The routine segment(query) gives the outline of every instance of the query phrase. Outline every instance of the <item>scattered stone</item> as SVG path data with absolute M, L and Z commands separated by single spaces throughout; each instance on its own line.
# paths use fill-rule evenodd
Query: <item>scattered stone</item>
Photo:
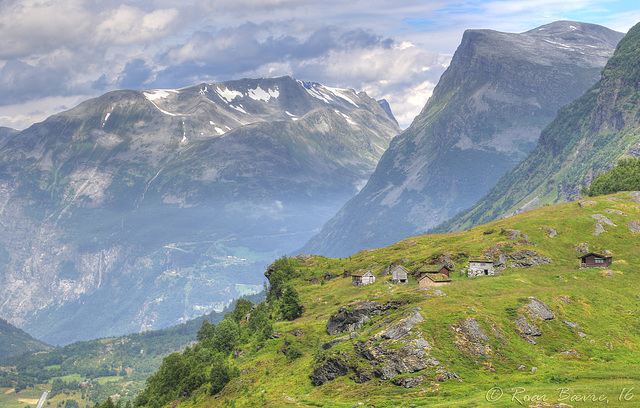
M 287 396 L 284 396 L 284 399 L 289 400 L 287 401 L 295 402 L 295 399 L 291 397 Z
M 576 352 L 576 351 L 572 349 L 573 350 L 565 350 L 558 353 L 559 354 L 563 355 L 572 356 L 579 358 L 582 356 Z
M 627 216 L 626 214 L 620 211 L 615 209 L 608 208 L 604 211 L 610 214 L 613 214 L 621 216 Z
M 458 334 L 455 344 L 458 350 L 476 356 L 488 357 L 493 353 L 488 344 L 489 339 L 486 335 L 480 328 L 475 318 L 467 318 L 459 323 L 458 325 L 451 326 L 451 329 Z
M 557 231 L 553 228 L 549 228 L 545 227 L 545 229 L 547 233 L 547 237 L 550 238 L 555 238 L 553 237 L 557 236 Z
M 319 282 L 317 277 L 314 277 L 311 282 L 315 285 L 315 284 L 319 284 L 317 283 Z
M 598 203 L 595 201 L 581 201 L 577 204 L 579 204 L 581 208 L 585 208 L 596 205 Z
M 618 226 L 615 223 L 605 216 L 601 214 L 595 214 L 590 216 L 591 219 L 595 219 L 596 220 L 600 223 L 609 225 L 614 227 Z
M 636 220 L 632 220 L 627 223 L 628 228 L 629 228 L 632 233 L 640 233 L 640 221 Z
M 304 332 L 299 328 L 298 328 L 294 330 L 289 332 L 291 334 L 297 337 L 304 337 Z
M 269 337 L 272 339 L 276 339 L 281 338 L 283 334 L 280 332 L 273 332 L 271 336 Z
M 529 297 L 530 302 L 525 306 L 525 310 L 534 318 L 545 320 L 553 320 L 555 317 L 553 313 L 545 303 L 539 299 L 534 297 Z
M 458 379 L 460 382 L 461 380 L 458 374 L 449 372 L 443 369 L 439 371 L 439 372 L 436 376 L 436 381 L 441 382 L 442 382 L 446 381 L 450 379 Z
M 537 371 L 537 367 L 532 367 L 531 371 L 533 372 Z
M 596 223 L 595 225 L 595 229 L 594 233 L 591 234 L 595 236 L 596 236 L 606 232 L 606 231 L 601 223 Z
M 506 229 L 503 234 L 504 235 L 509 239 L 511 240 L 515 240 L 520 234 L 520 231 L 511 229 Z
M 520 365 L 518 368 L 518 370 L 524 371 L 526 367 L 524 365 Z
M 412 388 L 420 386 L 425 380 L 426 379 L 422 376 L 417 376 L 413 377 L 403 377 L 394 379 L 393 382 L 395 385 L 402 386 L 406 388 Z
M 573 247 L 573 250 L 579 253 L 584 255 L 590 253 L 589 248 L 587 243 L 580 243 Z
M 578 332 L 578 335 L 583 338 L 587 336 L 588 335 L 582 332 Z
M 564 323 L 568 326 L 574 328 L 579 328 L 580 326 L 578 324 L 565 320 L 562 322 Z
M 447 297 L 447 294 L 442 291 L 438 289 L 433 289 L 433 293 L 436 295 L 444 297 Z

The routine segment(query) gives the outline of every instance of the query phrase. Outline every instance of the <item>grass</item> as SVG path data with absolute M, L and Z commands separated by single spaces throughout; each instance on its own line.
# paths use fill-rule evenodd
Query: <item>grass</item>
M 640 254 L 637 235 L 632 234 L 625 224 L 630 220 L 640 218 L 640 209 L 621 192 L 616 201 L 603 197 L 594 198 L 595 205 L 582 207 L 577 202 L 545 207 L 459 233 L 413 237 L 386 248 L 358 253 L 346 259 L 333 259 L 316 256 L 305 259 L 299 264 L 300 278 L 295 282 L 306 311 L 302 317 L 292 322 L 278 322 L 274 328 L 284 337 L 267 341 L 265 347 L 236 360 L 244 374 L 231 382 L 216 399 L 202 393 L 180 405 L 185 407 L 254 406 L 350 407 L 359 402 L 378 407 L 463 407 L 476 406 L 505 407 L 533 405 L 537 402 L 564 403 L 578 407 L 633 407 L 640 398 L 640 373 L 636 369 L 640 359 L 637 346 L 640 342 L 640 290 L 637 285 Z M 462 379 L 436 382 L 432 368 L 417 374 L 429 378 L 420 387 L 408 389 L 377 379 L 358 385 L 347 375 L 318 387 L 311 385 L 309 377 L 322 355 L 335 354 L 356 358 L 353 343 L 369 339 L 368 329 L 385 318 L 398 319 L 402 312 L 420 306 L 425 320 L 415 326 L 431 346 L 430 354 Z M 343 274 L 362 269 L 379 272 L 388 265 L 405 258 L 403 265 L 411 271 L 446 253 L 456 255 L 452 285 L 440 288 L 447 296 L 438 296 L 431 290 L 419 290 L 414 278 L 406 285 L 392 285 L 387 277 L 378 278 L 374 285 L 355 288 Z M 326 320 L 339 309 L 365 299 L 384 303 L 394 299 L 405 303 L 389 316 L 378 316 L 359 330 L 361 336 L 320 353 L 318 345 L 335 338 L 326 334 Z M 481 256 L 494 245 L 505 247 L 507 253 L 528 249 L 553 259 L 554 263 L 528 268 L 507 268 L 494 277 L 468 278 L 459 272 L 470 258 Z M 543 333 L 532 346 L 516 333 L 514 321 L 530 297 L 536 297 L 546 303 L 556 316 L 553 320 L 535 322 Z M 468 318 L 474 318 L 488 338 L 489 357 L 471 355 L 455 346 L 461 341 L 451 327 Z M 614 258 L 613 272 L 596 269 L 579 269 L 578 253 L 572 248 L 585 242 L 591 251 L 611 251 Z M 618 226 L 605 226 L 607 233 L 594 236 L 594 214 L 604 214 Z M 285 338 L 303 352 L 301 357 L 292 361 L 280 352 Z M 515 229 L 527 235 L 532 244 L 511 241 L 501 231 Z M 321 281 L 328 271 L 333 278 L 323 284 L 311 284 L 313 277 Z M 606 213 L 605 209 L 617 209 L 625 215 Z M 554 238 L 547 237 L 550 227 L 558 232 Z M 304 335 L 297 337 L 290 333 L 300 328 Z M 571 327 L 563 321 L 578 324 L 578 328 Z

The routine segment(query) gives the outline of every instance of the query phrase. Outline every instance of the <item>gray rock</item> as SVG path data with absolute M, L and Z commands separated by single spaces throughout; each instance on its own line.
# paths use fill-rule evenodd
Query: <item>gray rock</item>
M 399 340 L 407 336 L 415 323 L 422 322 L 424 319 L 418 311 L 414 311 L 409 317 L 403 319 L 386 330 L 383 331 L 376 336 L 376 338 L 381 339 Z
M 337 314 L 330 317 L 327 323 L 327 333 L 330 335 L 335 335 L 357 330 L 358 330 L 373 317 L 381 313 L 385 310 L 385 306 L 377 302 L 367 301 L 363 301 L 354 306 L 353 311 L 351 311 L 346 308 L 341 308 Z
M 394 379 L 393 382 L 395 385 L 402 386 L 406 388 L 414 388 L 421 385 L 425 380 L 426 379 L 422 376 L 417 376 L 413 377 L 403 377 Z
M 526 319 L 524 315 L 520 314 L 515 321 L 516 331 L 521 337 L 527 341 L 532 344 L 536 344 L 535 340 L 532 339 L 532 337 L 538 337 L 543 334 L 541 330 L 536 326 L 532 324 Z
M 597 204 L 597 202 L 595 201 L 580 201 L 579 204 L 581 208 L 584 208 L 592 206 Z
M 608 208 L 604 211 L 610 214 L 613 214 L 621 216 L 627 216 L 627 215 L 620 211 L 615 209 Z
M 553 320 L 555 317 L 553 313 L 545 303 L 539 299 L 534 297 L 529 297 L 530 302 L 525 306 L 525 309 L 532 317 L 544 320 Z
M 615 223 L 605 216 L 601 214 L 595 214 L 590 216 L 591 219 L 595 219 L 596 220 L 600 223 L 609 225 L 614 227 L 618 226 Z
M 342 336 L 344 337 L 337 338 L 325 343 L 321 344 L 320 348 L 323 350 L 327 350 L 331 348 L 337 344 L 347 341 L 352 337 L 350 336 Z
M 634 220 L 627 222 L 628 229 L 629 228 L 632 233 L 640 233 L 640 221 Z
M 595 225 L 595 229 L 594 233 L 591 234 L 595 236 L 596 236 L 606 232 L 606 231 L 601 223 L 596 223 Z
M 349 369 L 348 365 L 342 359 L 338 358 L 329 358 L 326 362 L 319 367 L 315 369 L 312 375 L 309 376 L 313 385 L 318 386 L 326 383 L 333 380 L 338 377 L 347 374 Z
M 579 328 L 580 326 L 578 324 L 565 320 L 562 322 L 564 323 L 568 326 L 574 328 Z

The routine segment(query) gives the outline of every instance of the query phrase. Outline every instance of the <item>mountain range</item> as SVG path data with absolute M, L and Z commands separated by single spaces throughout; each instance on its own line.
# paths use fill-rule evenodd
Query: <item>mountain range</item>
M 0 155 L 0 266 L 0 316 L 55 346 L 83 339 L 163 327 L 224 307 L 231 299 L 263 289 L 261 271 L 272 259 L 296 248 L 338 210 L 365 183 L 391 139 L 399 132 L 398 124 L 385 106 L 363 93 L 280 77 L 196 85 L 174 90 L 117 91 L 92 99 L 18 133 L 7 129 Z
M 597 81 L 601 71 L 623 34 L 597 25 L 562 20 L 520 34 L 506 33 L 489 30 L 467 30 L 449 66 L 442 76 L 426 106 L 409 127 L 393 140 L 365 187 L 338 212 L 298 253 L 321 254 L 329 256 L 346 256 L 367 248 L 383 247 L 406 237 L 423 233 L 471 206 L 489 190 L 503 174 L 515 166 L 534 148 L 543 128 L 555 118 L 558 109 L 581 95 Z

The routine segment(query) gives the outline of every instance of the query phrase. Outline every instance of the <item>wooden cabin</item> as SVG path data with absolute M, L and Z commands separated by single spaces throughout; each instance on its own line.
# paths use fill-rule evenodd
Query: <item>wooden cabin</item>
M 467 270 L 467 276 L 469 277 L 486 276 L 490 276 L 495 275 L 494 264 L 493 260 L 469 260 L 469 266 Z
M 439 273 L 447 276 L 448 278 L 450 275 L 451 269 L 445 265 L 425 265 L 417 271 L 417 272 L 420 278 L 423 274 L 428 273 Z
M 432 272 L 426 272 L 421 275 L 418 281 L 419 288 L 424 288 L 442 286 L 449 285 L 452 281 L 449 276 L 442 273 Z
M 612 263 L 612 257 L 599 254 L 591 252 L 591 253 L 586 254 L 579 257 L 580 261 L 580 268 L 588 268 L 599 267 L 604 268 L 609 267 Z
M 352 284 L 356 286 L 363 286 L 368 285 L 374 283 L 376 278 L 375 274 L 369 270 L 370 271 L 359 270 L 351 274 L 352 278 Z
M 393 269 L 391 273 L 392 277 L 391 282 L 392 280 L 392 283 L 400 284 L 404 284 L 408 283 L 408 272 L 405 268 L 400 265 L 398 265 Z

